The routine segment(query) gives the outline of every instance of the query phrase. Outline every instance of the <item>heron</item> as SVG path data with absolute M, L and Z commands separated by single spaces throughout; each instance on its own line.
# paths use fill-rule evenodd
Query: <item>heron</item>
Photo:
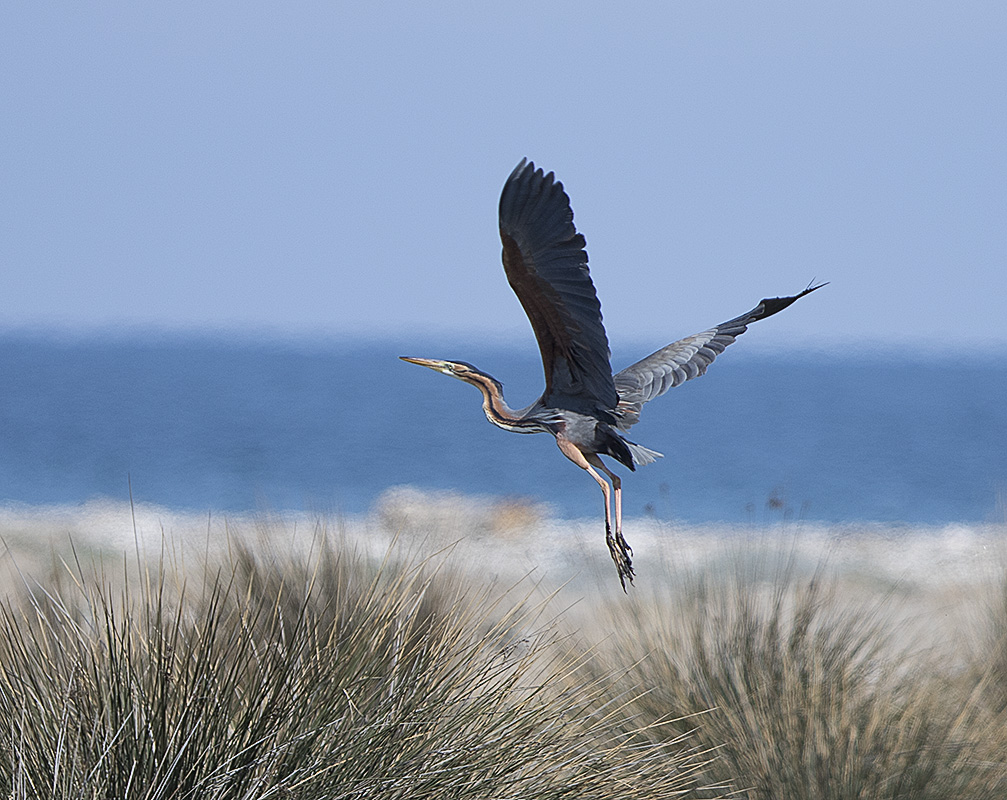
M 576 230 L 570 201 L 561 181 L 524 158 L 507 178 L 499 202 L 499 223 L 504 271 L 531 324 L 539 346 L 545 375 L 545 391 L 533 404 L 515 411 L 505 402 L 501 382 L 468 362 L 403 356 L 404 361 L 423 366 L 477 387 L 483 396 L 482 409 L 490 423 L 505 430 L 521 434 L 546 433 L 553 435 L 562 454 L 590 475 L 600 485 L 604 500 L 606 542 L 624 592 L 635 576 L 631 548 L 622 534 L 622 480 L 600 458 L 608 456 L 632 471 L 655 460 L 663 454 L 631 441 L 624 434 L 638 421 L 643 405 L 673 388 L 704 373 L 717 356 L 753 323 L 775 314 L 824 285 L 811 283 L 797 295 L 763 299 L 755 308 L 742 315 L 672 343 L 613 375 L 600 303 L 589 272 L 585 237 Z

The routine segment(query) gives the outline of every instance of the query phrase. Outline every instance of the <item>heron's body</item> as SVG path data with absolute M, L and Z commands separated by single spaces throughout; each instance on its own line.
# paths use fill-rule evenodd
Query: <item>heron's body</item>
M 607 455 L 632 470 L 662 455 L 630 441 L 623 434 L 638 421 L 642 405 L 673 387 L 704 373 L 709 364 L 753 322 L 776 313 L 820 286 L 811 286 L 795 296 L 765 299 L 751 311 L 708 330 L 673 343 L 614 375 L 599 303 L 588 271 L 584 237 L 576 231 L 568 198 L 560 182 L 523 160 L 506 182 L 500 201 L 500 227 L 505 272 L 535 331 L 545 368 L 546 387 L 542 396 L 527 408 L 516 410 L 506 404 L 500 381 L 466 362 L 406 357 L 402 360 L 425 366 L 476 386 L 482 394 L 484 414 L 493 425 L 515 433 L 551 433 L 565 456 L 590 474 L 600 485 L 605 499 L 606 539 L 622 583 L 633 578 L 631 551 L 622 534 L 621 480 L 599 458 Z M 611 487 L 598 470 L 610 478 Z
M 649 453 L 656 457 L 660 455 L 625 440 L 610 424 L 595 417 L 561 408 L 548 408 L 541 398 L 524 409 L 514 410 L 505 401 L 501 384 L 491 376 L 464 362 L 438 362 L 433 360 L 404 357 L 408 361 L 444 371 L 479 388 L 483 396 L 483 411 L 489 422 L 505 430 L 517 433 L 549 433 L 572 444 L 584 452 L 593 452 L 611 456 L 635 471 L 635 463 L 649 463 L 653 458 L 634 462 L 631 447 Z M 447 370 L 439 369 L 439 364 L 452 364 Z

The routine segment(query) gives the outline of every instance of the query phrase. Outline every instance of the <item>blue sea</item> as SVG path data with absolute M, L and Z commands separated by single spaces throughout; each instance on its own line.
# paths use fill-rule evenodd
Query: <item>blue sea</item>
M 472 343 L 419 345 L 391 337 L 386 341 L 288 340 L 204 334 L 54 335 L 8 332 L 0 335 L 0 504 L 74 504 L 100 498 L 137 501 L 190 511 L 302 510 L 347 514 L 366 513 L 387 488 L 402 485 L 547 503 L 559 518 L 586 518 L 601 514 L 601 495 L 591 478 L 564 459 L 549 436 L 519 436 L 496 429 L 484 419 L 476 389 L 398 360 L 399 354 L 470 360 L 503 381 L 511 406 L 525 405 L 542 391 L 541 368 L 533 341 L 513 346 Z M 723 354 L 703 376 L 650 403 L 631 438 L 667 456 L 631 475 L 623 469 L 626 513 L 682 522 L 769 522 L 784 517 L 830 522 L 942 523 L 1003 521 L 1007 477 L 1007 356 L 872 355 L 868 352 L 772 352 L 746 347 L 743 340 Z M 619 368 L 655 348 L 642 347 L 614 355 Z

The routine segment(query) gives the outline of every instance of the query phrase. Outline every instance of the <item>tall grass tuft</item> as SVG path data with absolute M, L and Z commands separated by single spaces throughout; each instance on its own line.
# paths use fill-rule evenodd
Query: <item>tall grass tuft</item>
M 882 608 L 843 601 L 821 574 L 799 581 L 787 567 L 770 576 L 737 573 L 716 582 L 707 574 L 614 611 L 606 626 L 614 632 L 591 666 L 599 671 L 632 661 L 626 680 L 651 688 L 630 703 L 637 720 L 662 719 L 673 713 L 683 718 L 674 730 L 692 729 L 692 740 L 716 753 L 702 777 L 717 786 L 729 785 L 739 796 L 753 800 L 861 799 L 1000 798 L 1007 796 L 1007 734 L 1004 716 L 992 717 L 979 700 L 978 686 L 941 664 L 935 655 L 897 647 Z
M 634 692 L 612 693 L 608 674 L 575 677 L 588 655 L 577 651 L 534 603 L 505 601 L 432 564 L 375 563 L 332 544 L 310 559 L 270 558 L 238 544 L 228 559 L 190 574 L 161 560 L 135 577 L 111 579 L 101 570 L 76 562 L 62 580 L 34 587 L 23 599 L 8 599 L 0 609 L 0 782 L 10 798 L 367 798 L 423 800 L 427 798 L 661 798 L 688 795 L 704 758 L 677 735 L 661 736 L 633 720 Z

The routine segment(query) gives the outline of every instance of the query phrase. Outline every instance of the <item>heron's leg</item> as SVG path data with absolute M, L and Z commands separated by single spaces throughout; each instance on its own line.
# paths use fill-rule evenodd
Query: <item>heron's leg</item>
M 605 505 L 605 519 L 607 536 L 611 534 L 612 515 L 611 510 L 611 490 L 609 484 L 593 469 L 592 464 L 598 466 L 608 474 L 608 471 L 597 456 L 593 454 L 587 456 L 573 443 L 561 436 L 557 436 L 557 443 L 560 449 L 568 459 L 589 473 L 596 481 L 602 489 Z
M 616 566 L 622 588 L 626 591 L 626 578 L 632 583 L 635 574 L 632 566 L 631 551 L 622 535 L 618 521 L 613 535 L 610 488 L 607 482 L 588 464 L 584 469 L 597 481 L 603 492 L 605 503 L 605 512 L 606 542 L 612 558 Z
M 616 538 L 622 546 L 632 554 L 632 549 L 625 540 L 622 533 L 622 495 L 621 478 L 607 468 L 598 456 L 594 454 L 593 458 L 589 458 L 589 463 L 601 469 L 611 480 L 614 493 L 615 519 L 615 534 Z
M 632 549 L 626 541 L 622 533 L 621 478 L 607 468 L 597 454 L 590 454 L 586 458 L 590 466 L 598 467 L 611 479 L 614 490 L 616 516 L 614 537 L 607 529 L 607 540 L 611 554 L 619 572 L 623 587 L 625 592 L 625 584 L 624 577 L 629 577 L 631 584 L 635 574 L 632 567 Z
M 593 467 L 597 466 L 617 481 L 618 477 L 613 475 L 602 463 L 597 455 L 593 453 L 586 455 L 574 444 L 561 435 L 556 438 L 561 451 L 574 463 L 589 473 L 596 481 L 602 489 L 605 505 L 606 543 L 616 567 L 622 587 L 626 591 L 625 581 L 627 577 L 632 584 L 634 574 L 631 558 L 631 552 L 621 534 L 621 519 L 617 520 L 617 534 L 613 537 L 612 522 L 611 488 L 608 483 Z M 621 495 L 617 494 L 617 512 L 621 515 Z

